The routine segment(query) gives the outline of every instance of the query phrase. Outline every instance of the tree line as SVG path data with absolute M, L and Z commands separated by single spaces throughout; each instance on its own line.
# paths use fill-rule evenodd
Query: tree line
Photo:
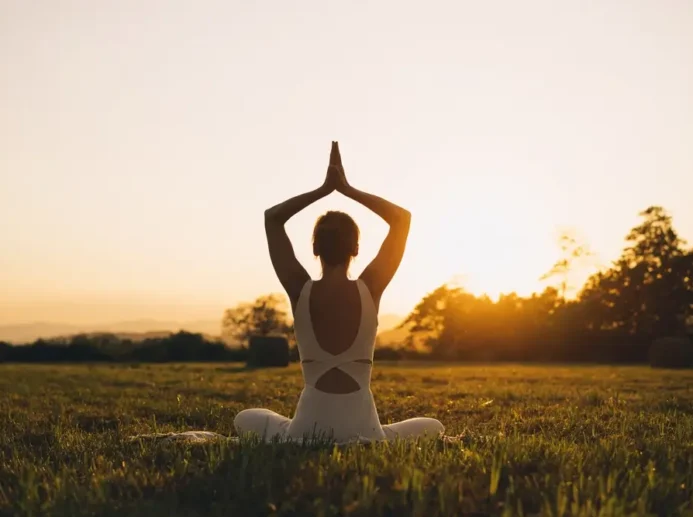
M 642 221 L 627 233 L 625 247 L 617 260 L 589 277 L 574 299 L 567 299 L 569 273 L 591 254 L 587 246 L 567 233 L 561 240 L 562 256 L 542 278 L 555 280 L 556 284 L 525 298 L 513 293 L 501 295 L 495 302 L 487 296 L 476 296 L 459 287 L 443 285 L 424 296 L 399 327 L 408 330 L 408 337 L 400 346 L 376 347 L 376 359 L 435 359 L 440 360 L 602 362 L 611 363 L 650 363 L 663 366 L 693 366 L 693 252 L 674 230 L 671 216 L 662 207 L 652 206 L 640 213 Z M 109 334 L 81 335 L 66 338 L 40 339 L 30 345 L 18 346 L 0 343 L 0 361 L 139 361 L 154 362 L 177 361 L 244 361 L 247 357 L 247 342 L 253 336 L 283 335 L 288 339 L 293 361 L 298 358 L 285 296 L 270 294 L 226 310 L 221 322 L 221 339 L 215 340 L 183 331 L 166 337 L 136 341 Z
M 181 331 L 165 337 L 148 338 L 140 341 L 122 338 L 112 333 L 81 334 L 69 337 L 62 337 L 47 339 L 39 339 L 30 344 L 16 346 L 0 342 L 0 362 L 64 362 L 68 363 L 81 362 L 147 362 L 244 361 L 246 357 L 246 350 L 230 348 L 220 341 L 206 338 L 200 334 Z
M 514 293 L 502 294 L 496 302 L 487 296 L 475 296 L 461 287 L 443 285 L 424 296 L 400 326 L 408 330 L 408 338 L 398 347 L 377 347 L 376 357 L 395 359 L 401 358 L 498 361 L 580 361 L 618 363 L 674 363 L 682 366 L 693 365 L 693 249 L 687 248 L 675 229 L 670 214 L 661 206 L 651 206 L 640 213 L 641 222 L 627 233 L 622 254 L 608 267 L 602 268 L 588 278 L 574 299 L 567 299 L 570 272 L 593 256 L 588 246 L 569 234 L 564 234 L 560 241 L 562 256 L 542 278 L 554 280 L 556 284 L 525 298 Z M 251 335 L 292 334 L 284 297 L 271 295 L 226 311 L 222 326 L 225 338 L 243 344 Z
M 498 360 L 574 360 L 614 362 L 643 362 L 663 354 L 677 357 L 684 365 L 693 363 L 693 346 L 690 339 L 693 332 L 693 249 L 687 249 L 673 226 L 671 217 L 661 206 L 651 206 L 639 214 L 643 220 L 626 235 L 626 244 L 619 258 L 610 265 L 589 277 L 573 300 L 566 299 L 567 277 L 574 264 L 590 254 L 586 246 L 569 237 L 562 240 L 563 256 L 545 276 L 558 278 L 558 284 L 526 298 L 513 293 L 500 296 L 495 302 L 486 296 L 474 296 L 463 289 L 444 285 L 425 296 L 401 325 L 409 330 L 408 349 L 424 349 L 433 356 L 444 358 Z

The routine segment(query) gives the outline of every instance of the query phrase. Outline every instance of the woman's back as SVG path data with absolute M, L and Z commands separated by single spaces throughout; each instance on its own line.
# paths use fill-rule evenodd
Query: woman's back
M 306 384 L 324 393 L 345 394 L 368 388 L 377 328 L 377 310 L 365 283 L 360 279 L 356 281 L 307 281 L 296 305 L 295 316 L 295 331 Z
M 345 279 L 324 279 L 317 281 L 310 281 L 309 314 L 315 335 L 319 345 L 323 350 L 334 355 L 340 354 L 351 346 L 359 330 L 363 310 L 358 281 L 352 281 Z

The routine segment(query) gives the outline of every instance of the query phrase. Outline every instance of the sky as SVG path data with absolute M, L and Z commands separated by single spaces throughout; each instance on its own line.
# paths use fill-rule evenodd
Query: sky
M 0 11 L 0 324 L 47 321 L 87 324 L 142 318 L 189 320 L 220 317 L 223 309 L 282 288 L 272 272 L 263 229 L 263 210 L 294 195 L 316 188 L 324 179 L 332 139 L 339 141 L 349 183 L 408 208 L 413 213 L 409 243 L 399 271 L 382 299 L 381 312 L 405 314 L 428 292 L 452 279 L 473 292 L 528 294 L 545 286 L 538 279 L 558 257 L 557 237 L 562 228 L 574 228 L 606 264 L 617 257 L 640 211 L 655 203 L 669 210 L 682 237 L 693 240 L 693 3 L 687 0 L 515 1 L 331 1 L 43 1 L 3 0 Z M 376 215 L 335 193 L 298 214 L 287 226 L 299 259 L 315 278 L 320 272 L 310 246 L 312 224 L 325 209 L 346 209 L 362 227 L 361 252 L 351 271 L 356 276 L 375 254 L 388 228 Z

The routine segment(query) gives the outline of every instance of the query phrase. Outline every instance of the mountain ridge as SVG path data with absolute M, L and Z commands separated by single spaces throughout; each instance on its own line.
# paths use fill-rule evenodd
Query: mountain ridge
M 16 344 L 29 343 L 41 338 L 63 337 L 85 333 L 89 334 L 104 333 L 138 335 L 176 332 L 180 330 L 218 337 L 221 330 L 221 320 L 207 320 L 203 319 L 184 322 L 179 322 L 171 320 L 159 320 L 148 318 L 90 325 L 42 321 L 4 325 L 0 325 L 0 341 Z M 379 317 L 380 322 L 379 334 L 389 332 L 401 322 L 403 317 L 393 314 L 384 314 Z

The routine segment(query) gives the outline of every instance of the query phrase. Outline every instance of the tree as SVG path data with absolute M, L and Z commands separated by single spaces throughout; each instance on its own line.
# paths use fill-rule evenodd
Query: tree
M 228 342 L 244 346 L 252 336 L 262 336 L 281 335 L 289 338 L 293 332 L 293 328 L 289 321 L 285 297 L 277 294 L 270 294 L 259 297 L 252 303 L 243 303 L 225 311 L 222 320 L 222 338 Z
M 585 243 L 579 243 L 575 234 L 571 231 L 563 231 L 560 235 L 558 240 L 561 251 L 561 257 L 554 264 L 549 271 L 540 277 L 540 280 L 547 280 L 555 277 L 559 277 L 559 286 L 560 298 L 564 304 L 566 300 L 566 292 L 574 287 L 569 284 L 569 277 L 579 263 L 584 262 L 588 259 L 594 256 L 594 254 Z
M 683 283 L 676 270 L 681 258 L 686 254 L 682 247 L 684 243 L 673 227 L 671 217 L 662 207 L 653 206 L 640 213 L 645 220 L 630 231 L 626 239 L 630 245 L 625 249 L 620 260 L 620 268 L 623 273 L 625 300 L 629 308 L 628 314 L 632 331 L 636 333 L 642 332 L 652 335 L 664 335 L 677 332 L 680 317 L 690 310 Z
M 409 315 L 397 328 L 408 328 L 409 333 L 406 343 L 407 347 L 414 350 L 422 348 L 432 352 L 438 347 L 443 333 L 446 327 L 447 308 L 451 304 L 451 300 L 460 290 L 443 285 L 427 295 L 420 301 Z
M 639 214 L 645 220 L 631 230 L 626 237 L 627 245 L 619 258 L 610 269 L 594 275 L 588 280 L 580 295 L 581 303 L 585 305 L 590 325 L 597 329 L 621 330 L 631 335 L 646 338 L 684 333 L 687 319 L 692 315 L 693 299 L 691 253 L 684 250 L 684 243 L 673 227 L 671 217 L 661 206 L 651 206 Z
M 495 303 L 487 296 L 476 297 L 460 288 L 454 288 L 444 285 L 430 293 L 416 306 L 401 326 L 409 330 L 408 345 L 412 348 L 423 348 L 438 357 L 479 358 L 488 358 L 498 353 L 502 354 L 550 335 L 552 328 L 554 311 L 558 304 L 558 291 L 550 287 L 540 294 L 534 294 L 528 298 L 523 298 L 514 293 L 503 295 Z

